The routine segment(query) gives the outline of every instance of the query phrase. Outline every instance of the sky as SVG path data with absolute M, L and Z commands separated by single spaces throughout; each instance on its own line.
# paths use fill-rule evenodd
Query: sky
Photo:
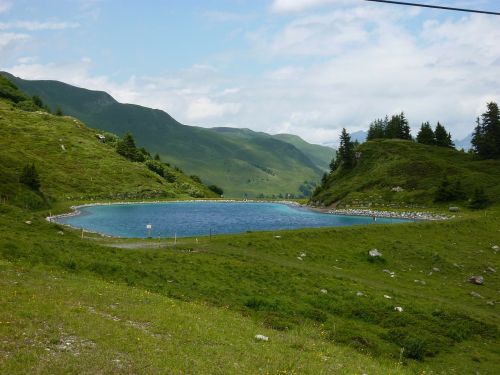
M 0 0 L 0 69 L 25 79 L 54 79 L 78 86 L 108 92 L 118 101 L 162 109 L 184 124 L 208 127 L 225 126 L 244 128 L 271 133 L 294 133 L 313 143 L 334 143 L 343 127 L 351 132 L 366 130 L 372 120 L 404 111 L 415 135 L 423 121 L 442 122 L 456 139 L 463 138 L 473 131 L 476 117 L 485 111 L 486 103 L 490 101 L 500 102 L 500 16 L 461 13 L 353 0 L 143 0 Z M 500 12 L 500 0 L 418 0 L 427 4 L 472 8 Z

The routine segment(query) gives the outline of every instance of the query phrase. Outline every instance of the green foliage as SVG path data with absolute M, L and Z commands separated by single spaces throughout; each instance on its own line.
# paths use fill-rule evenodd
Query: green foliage
M 134 138 L 131 133 L 126 133 L 122 140 L 118 141 L 116 148 L 117 153 L 118 153 L 126 158 L 131 161 L 138 162 L 143 162 L 145 159 L 144 153 L 136 147 Z
M 61 108 L 58 106 L 55 111 L 54 114 L 57 116 L 63 116 L 64 114 Z
M 444 147 L 454 148 L 454 144 L 450 133 L 446 131 L 445 127 L 438 122 L 437 124 L 434 132 L 435 136 L 435 143 L 437 146 Z
M 483 185 L 486 193 L 493 202 L 500 202 L 500 165 L 498 161 L 475 161 L 472 155 L 460 152 L 450 148 L 429 146 L 413 142 L 397 140 L 374 140 L 360 145 L 358 151 L 361 156 L 354 167 L 347 173 L 341 173 L 337 172 L 325 177 L 325 184 L 312 196 L 311 201 L 327 205 L 340 200 L 341 205 L 348 204 L 353 205 L 407 207 L 433 204 L 436 190 L 446 175 L 451 182 L 450 189 L 455 189 L 456 182 L 460 181 L 459 189 L 466 193 L 470 197 L 479 182 Z M 391 188 L 401 186 L 404 190 L 400 192 L 392 192 Z M 460 194 L 458 200 L 464 199 Z
M 317 181 L 328 166 L 334 152 L 331 148 L 309 144 L 297 137 L 285 135 L 275 136 L 243 129 L 233 129 L 221 128 L 209 129 L 182 125 L 165 112 L 139 106 L 119 103 L 106 93 L 82 89 L 54 81 L 28 81 L 12 77 L 13 83 L 30 95 L 38 95 L 52 108 L 61 107 L 65 114 L 76 117 L 87 125 L 123 136 L 128 130 L 132 133 L 138 145 L 143 146 L 153 154 L 158 153 L 166 160 L 188 172 L 197 175 L 209 184 L 223 186 L 226 196 L 241 197 L 245 192 L 251 197 L 263 193 L 267 196 L 287 191 L 294 194 L 299 194 L 298 189 L 303 180 Z M 272 171 L 272 176 L 263 170 Z
M 189 177 L 194 181 L 198 183 L 202 183 L 201 178 L 199 176 L 195 175 L 190 175 Z
M 31 189 L 35 191 L 39 191 L 41 185 L 40 178 L 36 169 L 34 163 L 25 165 L 22 171 L 19 181 L 23 184 L 27 186 Z
M 223 189 L 215 185 L 211 185 L 207 187 L 211 190 L 211 191 L 220 196 L 222 196 L 224 193 Z
M 161 162 L 155 160 L 147 159 L 144 163 L 148 168 L 150 170 L 162 177 L 164 177 L 165 173 L 165 171 L 164 167 Z
M 350 137 L 349 133 L 343 127 L 340 139 L 340 144 L 336 154 L 335 163 L 336 168 L 350 169 L 354 166 L 356 161 L 355 156 L 355 146 Z
M 482 159 L 500 159 L 500 114 L 498 106 L 494 101 L 487 104 L 487 111 L 481 115 L 481 119 L 477 118 L 477 123 L 472 140 L 473 149 L 477 156 Z
M 434 199 L 435 202 L 444 202 L 457 201 L 466 199 L 466 194 L 463 188 L 460 180 L 455 181 L 455 183 L 451 183 L 446 176 L 441 182 L 436 191 Z
M 431 127 L 429 123 L 430 122 L 426 122 L 421 125 L 421 128 L 418 134 L 416 139 L 418 143 L 429 145 L 434 145 L 436 144 L 436 140 L 434 132 Z
M 397 139 L 412 140 L 410 127 L 408 121 L 405 116 L 403 112 L 397 115 L 393 115 L 390 120 L 387 115 L 384 120 L 378 119 L 372 122 L 370 125 L 367 136 L 367 140 L 384 139 Z
M 484 189 L 479 187 L 474 190 L 474 193 L 469 203 L 469 207 L 473 209 L 483 209 L 487 207 L 492 203 L 486 194 L 484 190 Z

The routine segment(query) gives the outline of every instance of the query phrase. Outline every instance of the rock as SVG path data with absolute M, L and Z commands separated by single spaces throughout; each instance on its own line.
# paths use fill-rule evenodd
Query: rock
M 257 334 L 255 337 L 256 340 L 261 341 L 266 341 L 266 343 L 269 339 L 268 337 L 260 334 Z
M 369 251 L 369 256 L 374 257 L 382 257 L 382 253 L 380 253 L 377 249 L 373 249 Z
M 299 257 L 296 258 L 301 261 L 303 260 L 303 258 Z
M 403 312 L 403 308 L 399 306 L 395 307 L 394 306 L 394 310 L 399 312 Z
M 431 269 L 435 272 L 440 272 L 440 269 L 436 267 L 435 267 Z
M 484 283 L 484 277 L 482 276 L 473 276 L 469 278 L 469 282 L 478 285 L 483 285 Z
M 325 289 L 321 289 L 320 291 L 322 294 L 326 294 L 329 292 Z
M 388 295 L 384 295 L 384 298 L 388 299 L 392 299 L 392 297 Z
M 489 305 L 494 306 L 495 304 L 495 302 L 493 301 L 487 301 L 486 303 Z
M 480 299 L 484 298 L 484 297 L 477 293 L 473 291 L 469 293 L 471 294 L 470 295 L 476 298 L 482 298 Z
M 278 235 L 273 237 L 276 239 L 280 239 L 282 237 Z
M 60 235 L 64 235 L 64 232 L 62 231 L 58 231 L 57 234 Z
M 452 212 L 459 212 L 460 208 L 459 210 L 459 207 L 451 206 L 450 208 L 449 206 L 449 211 Z
M 29 221 L 25 221 L 25 224 L 31 225 L 32 223 L 32 222 L 28 220 Z
M 492 267 L 488 267 L 487 270 L 488 271 L 494 273 L 496 273 L 496 269 Z
M 305 257 L 306 255 L 306 253 L 302 252 L 300 253 L 300 257 Z
M 492 245 L 492 251 L 493 249 L 496 253 L 499 249 L 500 251 L 500 247 L 498 245 L 494 245 L 493 247 Z
M 355 294 L 358 296 L 364 296 L 364 293 L 363 292 L 359 292 L 359 291 Z

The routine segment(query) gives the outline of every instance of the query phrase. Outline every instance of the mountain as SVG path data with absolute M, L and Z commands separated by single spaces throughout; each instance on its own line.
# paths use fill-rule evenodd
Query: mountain
M 56 116 L 39 109 L 35 111 L 25 111 L 30 98 L 23 97 L 19 92 L 20 101 L 14 101 L 4 95 L 4 87 L 11 89 L 7 80 L 0 75 L 0 175 L 0 197 L 5 200 L 23 206 L 36 207 L 44 204 L 43 200 L 58 201 L 128 198 L 179 197 L 190 197 L 195 190 L 199 196 L 215 196 L 207 188 L 172 168 L 164 166 L 175 181 L 169 182 L 152 172 L 142 163 L 133 163 L 118 154 L 112 146 L 101 142 L 96 137 L 96 131 L 87 127 L 76 119 L 66 116 Z M 34 163 L 41 180 L 41 196 L 18 182 L 24 166 Z
M 329 165 L 332 159 L 334 158 L 336 151 L 334 148 L 328 146 L 324 146 L 312 144 L 308 143 L 298 136 L 290 134 L 277 134 L 272 136 L 273 137 L 291 144 L 298 148 L 302 152 L 321 169 L 326 171 L 329 170 Z
M 466 151 L 470 150 L 472 147 L 472 143 L 471 143 L 473 135 L 472 132 L 471 134 L 464 138 L 460 140 L 454 140 L 455 148 L 458 150 L 464 149 Z
M 249 130 L 231 130 L 212 129 L 183 125 L 175 120 L 166 112 L 137 105 L 119 103 L 106 93 L 79 88 L 57 81 L 30 81 L 21 79 L 5 73 L 1 73 L 7 76 L 22 90 L 30 95 L 37 95 L 53 110 L 60 107 L 64 113 L 76 117 L 91 127 L 122 135 L 127 132 L 131 132 L 139 145 L 145 147 L 152 153 L 157 153 L 166 161 L 183 169 L 189 174 L 199 175 L 206 184 L 215 184 L 223 188 L 226 196 L 269 196 L 288 193 L 301 194 L 299 189 L 305 181 L 311 182 L 319 180 L 323 173 L 325 161 L 315 156 L 313 161 L 300 149 L 293 144 L 271 136 Z
M 469 154 L 452 149 L 434 146 L 429 146 L 409 141 L 395 140 L 376 140 L 363 143 L 359 149 L 360 157 L 355 167 L 348 171 L 339 170 L 330 175 L 325 185 L 318 189 L 312 199 L 320 204 L 329 205 L 337 202 L 343 205 L 370 205 L 374 206 L 392 204 L 400 206 L 409 206 L 417 204 L 429 204 L 433 202 L 435 192 L 445 176 L 453 185 L 459 181 L 466 195 L 470 197 L 478 187 L 484 188 L 488 197 L 495 202 L 500 202 L 500 162 L 492 160 L 477 161 Z M 403 191 L 394 191 L 398 186 Z

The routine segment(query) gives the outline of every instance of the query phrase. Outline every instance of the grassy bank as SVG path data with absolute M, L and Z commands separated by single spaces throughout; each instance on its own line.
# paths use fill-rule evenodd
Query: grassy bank
M 228 314 L 247 325 L 261 330 L 242 341 L 230 341 L 233 346 L 242 348 L 253 344 L 253 335 L 261 332 L 270 337 L 301 337 L 304 331 L 316 348 L 327 348 L 345 353 L 332 356 L 333 364 L 344 364 L 341 373 L 386 373 L 390 370 L 415 372 L 430 371 L 437 373 L 495 373 L 500 352 L 498 328 L 499 276 L 494 270 L 498 267 L 498 255 L 491 247 L 500 242 L 498 210 L 466 214 L 460 219 L 437 223 L 421 223 L 328 229 L 314 229 L 278 233 L 261 232 L 199 239 L 185 239 L 175 247 L 166 239 L 163 243 L 167 248 L 133 248 L 148 244 L 155 246 L 152 240 L 127 240 L 92 238 L 81 239 L 78 233 L 44 221 L 43 215 L 1 205 L 0 255 L 9 269 L 22 268 L 36 281 L 48 269 L 73 281 L 76 287 L 67 289 L 66 298 L 79 298 L 79 285 L 95 283 L 110 288 L 110 294 L 147 293 L 165 304 L 175 301 L 183 306 L 200 306 L 218 314 Z M 293 344 L 294 350 L 280 354 L 284 347 L 274 347 L 267 361 L 253 367 L 249 361 L 245 371 L 275 373 L 283 367 L 288 373 L 331 372 L 328 362 L 286 362 L 297 356 L 294 351 L 314 357 L 318 352 Z M 146 305 L 142 317 L 128 320 L 152 323 L 153 317 L 164 308 Z M 186 353 L 191 361 L 212 361 L 213 351 Z M 484 275 L 486 284 L 478 287 L 467 282 L 470 275 Z M 373 247 L 384 253 L 381 261 L 371 261 L 366 254 Z M 27 304 L 19 313 L 37 315 L 41 306 Z M 85 315 L 72 315 L 67 320 L 85 327 Z M 225 357 L 222 372 L 238 372 Z M 172 362 L 155 362 L 161 368 L 182 369 Z M 9 356 L 7 366 L 22 366 L 16 356 Z M 14 305 L 4 305 L 4 314 L 14 314 Z M 113 298 L 104 297 L 102 306 L 113 305 Z M 205 333 L 198 331 L 194 334 L 200 340 L 207 340 Z M 122 310 L 126 317 L 134 310 L 128 305 Z M 374 364 L 373 370 L 361 370 L 360 365 Z M 96 331 L 93 342 L 106 338 Z M 221 349 L 222 356 L 231 356 L 233 352 Z M 186 344 L 178 350 L 191 352 L 190 346 Z M 236 325 L 232 333 L 239 337 L 240 327 Z M 8 345 L 20 345 L 21 336 Z M 117 340 L 116 348 L 123 351 L 125 347 Z M 38 284 L 41 289 L 47 282 L 42 278 Z M 128 244 L 126 249 L 108 247 Z M 40 321 L 33 325 L 41 328 L 44 322 Z M 396 311 L 395 307 L 403 307 L 403 312 Z M 16 280 L 9 276 L 7 284 Z M 109 360 L 109 356 L 93 349 Z M 221 323 L 219 329 L 229 329 Z

